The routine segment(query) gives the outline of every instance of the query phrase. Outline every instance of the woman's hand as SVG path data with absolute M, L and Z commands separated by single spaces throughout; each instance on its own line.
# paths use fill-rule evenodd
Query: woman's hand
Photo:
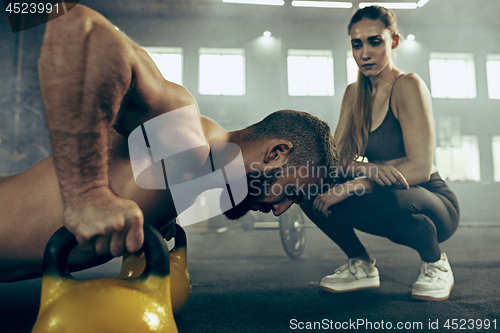
M 317 213 L 321 213 L 327 218 L 331 212 L 328 208 L 333 205 L 341 202 L 346 199 L 350 196 L 349 191 L 349 182 L 337 186 L 332 188 L 327 192 L 323 194 L 317 196 L 313 204 L 314 209 Z
M 359 196 L 373 192 L 377 185 L 369 179 L 365 178 L 357 178 L 332 188 L 327 192 L 321 195 L 318 195 L 313 204 L 314 212 L 323 214 L 327 218 L 331 213 L 330 207 L 341 202 L 354 194 Z
M 365 172 L 366 178 L 376 183 L 381 186 L 385 186 L 400 185 L 409 190 L 409 185 L 406 179 L 394 166 L 387 164 L 378 164 L 368 163 L 369 165 L 367 168 L 369 172 Z

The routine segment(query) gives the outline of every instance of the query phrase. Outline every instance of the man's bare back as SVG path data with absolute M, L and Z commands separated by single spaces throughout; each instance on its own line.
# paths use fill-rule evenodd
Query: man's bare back
M 108 133 L 104 132 L 108 137 L 109 154 L 107 175 L 111 191 L 120 198 L 128 199 L 137 204 L 143 213 L 145 221 L 159 228 L 177 216 L 169 190 L 150 190 L 141 188 L 135 184 L 130 163 L 126 138 L 133 129 L 150 119 L 167 112 L 191 105 L 196 105 L 196 101 L 185 88 L 165 80 L 147 53 L 98 13 L 83 6 L 77 6 L 67 14 L 48 23 L 39 63 L 40 72 L 50 71 L 51 64 L 58 59 L 57 54 L 46 52 L 56 50 L 58 46 L 49 47 L 46 45 L 55 41 L 59 42 L 72 36 L 61 37 L 57 30 L 61 29 L 79 34 L 87 30 L 91 31 L 100 44 L 107 42 L 109 48 L 100 50 L 89 44 L 103 59 L 92 67 L 86 68 L 86 72 L 98 71 L 100 76 L 104 73 L 110 73 L 115 76 L 101 78 L 116 85 L 118 71 L 122 71 L 122 78 L 129 76 L 129 82 L 121 82 L 123 87 L 115 87 L 109 92 L 124 91 L 120 100 L 114 101 L 120 107 L 113 126 Z M 63 215 L 64 207 L 53 156 L 50 156 L 20 174 L 0 179 L 0 210 L 2 218 L 0 225 L 0 280 L 12 280 L 29 276 L 39 276 L 43 251 L 50 236 L 63 225 Z M 71 257 L 74 269 L 88 267 L 110 259 L 110 256 L 97 256 L 92 252 L 75 250 Z M 214 122 L 206 118 L 199 118 L 207 141 L 225 140 L 227 132 Z M 60 87 L 71 83 L 65 81 L 65 77 L 60 77 L 55 80 L 48 80 L 48 85 L 41 80 L 42 91 L 44 98 L 62 94 Z M 111 50 L 122 54 L 120 68 L 113 68 L 114 72 L 107 72 L 103 69 L 113 67 L 109 62 L 119 62 L 115 57 L 105 56 L 101 53 L 115 53 Z M 97 85 L 102 84 L 98 79 Z
M 0 179 L 0 210 L 2 214 L 0 225 L 0 281 L 7 281 L 40 276 L 42 256 L 48 240 L 55 231 L 63 225 L 62 217 L 63 205 L 52 156 L 48 156 L 22 173 L 8 177 Z M 132 172 L 127 146 L 127 139 L 113 130 L 110 135 L 112 144 L 110 151 L 109 170 L 110 188 L 118 196 L 132 200 L 138 204 L 144 214 L 145 222 L 160 229 L 177 216 L 169 190 L 152 190 L 144 189 L 136 185 Z M 112 256 L 97 256 L 93 253 L 77 249 L 71 253 L 71 268 L 75 270 L 94 266 L 109 260 Z M 224 139 L 227 134 L 219 125 L 207 118 L 202 118 L 202 125 L 207 137 L 213 142 Z

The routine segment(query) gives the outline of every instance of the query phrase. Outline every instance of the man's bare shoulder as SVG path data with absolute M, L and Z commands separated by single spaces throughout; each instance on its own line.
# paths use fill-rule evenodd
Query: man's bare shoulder
M 57 11 L 52 11 L 49 15 L 49 21 L 46 25 L 63 24 L 85 24 L 87 29 L 91 29 L 93 24 L 98 24 L 109 25 L 114 28 L 114 25 L 102 15 L 96 11 L 86 6 L 80 4 L 62 3 L 63 2 L 56 4 L 61 8 L 66 8 L 65 13 Z
M 205 116 L 201 116 L 200 119 L 205 136 L 206 140 L 209 142 L 226 142 L 228 139 L 228 132 L 221 127 L 217 122 Z
M 108 64 L 107 68 L 112 70 L 108 80 L 113 80 L 118 84 L 126 84 L 126 93 L 123 97 L 122 108 L 128 116 L 122 116 L 119 132 L 124 135 L 132 130 L 141 123 L 164 113 L 195 104 L 196 106 L 196 101 L 187 89 L 165 79 L 148 53 L 105 17 L 91 8 L 81 5 L 75 5 L 68 13 L 50 22 L 52 26 L 51 33 L 59 31 L 63 28 L 89 34 L 88 43 L 93 43 L 89 48 L 104 51 L 98 54 L 101 58 L 100 65 Z
M 112 39 L 118 42 L 112 45 L 119 45 L 115 52 L 131 66 L 133 79 L 130 85 L 126 103 L 130 103 L 132 108 L 138 108 L 143 110 L 135 110 L 141 112 L 147 112 L 151 114 L 160 114 L 197 103 L 188 90 L 182 86 L 176 84 L 165 79 L 152 59 L 145 49 L 134 41 L 116 26 L 103 16 L 97 12 L 85 6 L 79 5 L 72 10 L 77 10 L 77 14 L 93 21 L 93 27 L 101 33 L 107 35 Z

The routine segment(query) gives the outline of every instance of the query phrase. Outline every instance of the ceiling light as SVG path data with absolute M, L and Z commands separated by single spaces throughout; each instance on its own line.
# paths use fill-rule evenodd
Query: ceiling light
M 376 5 L 384 7 L 390 9 L 415 9 L 419 6 L 416 5 L 418 4 L 413 2 L 409 3 L 394 3 L 390 2 L 380 3 L 371 3 L 363 2 L 359 4 L 359 8 L 363 8 L 369 6 Z
M 271 35 L 271 32 L 269 31 L 265 31 L 263 34 L 263 36 L 268 37 L 272 36 Z
M 417 3 L 418 7 L 422 7 L 428 2 L 430 1 L 428 0 L 421 0 Z
M 415 40 L 415 36 L 413 34 L 410 34 L 407 36 L 407 40 L 411 41 Z
M 350 2 L 344 2 L 322 1 L 292 1 L 292 6 L 299 7 L 310 7 L 331 8 L 352 8 L 353 4 Z
M 247 4 L 264 5 L 283 6 L 284 4 L 284 0 L 221 0 L 225 3 L 232 3 Z

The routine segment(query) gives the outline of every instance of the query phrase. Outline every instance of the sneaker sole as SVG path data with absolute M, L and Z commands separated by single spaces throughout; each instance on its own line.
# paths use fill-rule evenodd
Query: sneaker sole
M 440 301 L 448 299 L 452 290 L 454 286 L 454 280 L 451 280 L 451 284 L 449 288 L 446 289 L 448 290 L 432 291 L 423 291 L 419 292 L 419 291 L 412 290 L 412 294 L 411 296 L 413 299 L 427 301 Z
M 349 283 L 344 286 L 335 285 L 327 284 L 329 283 L 320 284 L 320 289 L 327 292 L 334 293 L 343 293 L 367 289 L 376 289 L 380 287 L 380 280 L 378 276 L 373 278 L 366 278 Z

